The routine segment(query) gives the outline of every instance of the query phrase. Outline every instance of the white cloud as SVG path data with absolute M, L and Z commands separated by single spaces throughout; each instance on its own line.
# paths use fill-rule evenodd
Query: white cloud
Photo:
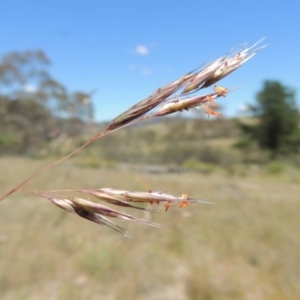
M 35 93 L 37 90 L 38 89 L 34 86 L 29 84 L 27 84 L 23 86 L 23 91 L 27 93 Z
M 249 111 L 249 105 L 245 103 L 241 104 L 238 106 L 238 111 L 244 113 Z
M 137 45 L 135 49 L 135 53 L 139 54 L 140 55 L 147 55 L 149 52 L 149 48 L 147 46 L 140 44 L 138 45 Z
M 151 69 L 149 68 L 144 68 L 141 70 L 141 74 L 145 76 L 150 75 L 153 73 Z

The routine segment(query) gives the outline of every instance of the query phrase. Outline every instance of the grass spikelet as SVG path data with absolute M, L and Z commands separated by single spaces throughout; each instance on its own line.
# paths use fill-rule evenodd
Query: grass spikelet
M 240 67 L 246 62 L 250 59 L 259 51 L 265 47 L 267 46 L 265 45 L 255 49 L 255 47 L 265 39 L 263 38 L 256 43 L 250 47 L 243 49 L 238 49 L 238 50 L 228 54 L 222 59 L 222 62 L 215 71 L 208 76 L 202 86 L 202 88 L 206 88 L 219 81 Z
M 160 107 L 155 116 L 162 116 L 171 114 L 176 112 L 180 112 L 184 110 L 188 110 L 192 108 L 196 108 L 204 104 L 209 103 L 214 103 L 214 107 L 218 106 L 213 102 L 213 98 L 214 99 L 221 96 L 216 93 L 212 93 L 214 94 L 209 94 L 200 96 L 196 96 L 170 102 L 167 103 Z
M 103 216 L 111 217 L 114 218 L 118 218 L 131 221 L 135 221 L 144 223 L 155 227 L 159 227 L 159 225 L 152 222 L 146 221 L 148 220 L 139 219 L 131 215 L 117 211 L 106 206 L 83 199 L 84 198 L 72 197 L 74 198 L 70 198 L 70 201 L 82 208 L 82 209 L 92 213 L 99 214 Z
M 112 195 L 95 190 L 91 190 L 87 191 L 87 193 L 101 200 L 105 201 L 114 205 L 131 208 L 152 212 L 154 211 L 151 209 L 146 208 L 133 205 L 124 200 L 125 199 L 127 198 L 123 197 L 115 197 Z
M 160 225 L 150 221 L 138 218 L 128 214 L 120 212 L 103 205 L 89 201 L 85 199 L 76 197 L 66 198 L 53 197 L 39 192 L 34 192 L 37 194 L 50 200 L 54 204 L 59 207 L 71 213 L 79 216 L 85 219 L 89 220 L 98 224 L 107 226 L 126 236 L 127 236 L 127 232 L 121 227 L 114 223 L 106 217 L 117 218 L 129 221 L 139 222 L 151 226 L 156 227 L 160 227 Z

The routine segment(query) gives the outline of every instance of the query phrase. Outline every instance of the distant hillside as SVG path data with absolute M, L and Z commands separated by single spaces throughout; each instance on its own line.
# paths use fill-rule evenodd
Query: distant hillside
M 78 154 L 81 157 L 93 157 L 105 161 L 140 164 L 170 164 L 181 165 L 188 161 L 200 161 L 219 164 L 227 164 L 238 159 L 237 150 L 232 147 L 238 139 L 239 131 L 234 119 L 207 119 L 173 118 L 169 117 L 145 122 L 134 126 L 130 126 L 105 137 L 92 144 Z M 59 149 L 59 155 L 66 154 L 84 142 L 92 136 L 100 132 L 107 127 L 108 122 L 84 126 L 77 137 L 66 138 L 63 143 L 52 143 L 52 147 L 48 147 L 48 149 Z

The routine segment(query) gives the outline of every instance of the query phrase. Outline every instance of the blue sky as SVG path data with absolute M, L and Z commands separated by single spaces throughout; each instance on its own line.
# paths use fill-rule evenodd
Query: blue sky
M 71 90 L 96 91 L 93 97 L 97 120 L 110 120 L 135 103 L 145 98 L 161 86 L 177 78 L 203 63 L 212 61 L 225 53 L 233 47 L 247 41 L 251 45 L 263 37 L 267 38 L 265 43 L 271 44 L 239 69 L 218 83 L 229 88 L 244 84 L 243 88 L 235 91 L 219 101 L 224 108 L 225 115 L 234 116 L 243 105 L 254 100 L 256 92 L 260 90 L 264 79 L 279 80 L 298 91 L 300 87 L 299 73 L 300 61 L 297 57 L 300 52 L 300 0 L 280 1 L 239 1 L 233 0 L 223 1 L 111 0 L 75 0 L 28 1 L 1 0 L 0 35 L 0 56 L 12 50 L 19 50 L 43 49 L 52 61 L 50 73 Z

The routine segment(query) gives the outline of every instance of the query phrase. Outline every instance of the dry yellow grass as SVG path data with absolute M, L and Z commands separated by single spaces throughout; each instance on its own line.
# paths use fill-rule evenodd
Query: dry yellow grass
M 162 224 L 163 228 L 158 229 L 135 223 L 121 222 L 117 223 L 130 230 L 131 239 L 127 239 L 105 227 L 99 226 L 62 211 L 44 199 L 19 193 L 14 194 L 0 204 L 0 299 L 102 299 L 106 300 L 123 299 L 136 299 L 140 300 L 165 299 L 179 300 L 192 299 L 258 299 L 300 299 L 300 238 L 298 230 L 300 226 L 300 171 L 270 176 L 263 172 L 253 171 L 246 177 L 229 176 L 218 171 L 208 175 L 190 173 L 152 175 L 130 171 L 78 168 L 69 161 L 34 179 L 27 187 L 39 189 L 112 187 L 131 190 L 161 189 L 176 194 L 187 191 L 191 197 L 218 202 L 215 206 L 193 205 L 184 209 L 172 208 L 166 214 L 161 207 L 161 213 L 150 216 L 142 215 Z M 0 188 L 2 194 L 32 171 L 42 166 L 45 162 L 14 158 L 1 158 Z

